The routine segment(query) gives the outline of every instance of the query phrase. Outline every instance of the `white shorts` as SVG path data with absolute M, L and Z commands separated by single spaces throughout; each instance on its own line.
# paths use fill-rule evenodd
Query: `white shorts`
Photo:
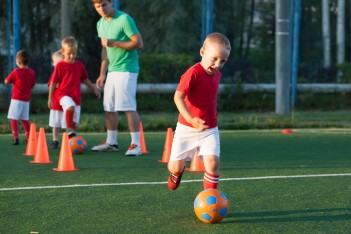
M 76 105 L 72 98 L 67 96 L 65 96 L 60 99 L 60 104 L 62 107 L 64 111 L 52 110 L 50 110 L 49 122 L 49 126 L 52 127 L 61 128 L 65 128 L 67 127 L 66 123 L 65 112 L 69 107 L 74 106 L 75 108 L 73 119 L 73 122 L 77 124 L 79 123 L 80 117 L 81 106 L 76 106 Z
M 219 132 L 218 127 L 213 128 L 202 131 L 199 131 L 194 128 L 184 125 L 178 122 L 173 140 L 171 153 L 169 161 L 184 160 L 190 161 L 193 157 L 197 151 L 199 158 L 203 161 L 203 156 L 210 155 L 220 156 L 220 145 Z
M 11 99 L 10 105 L 7 118 L 9 119 L 18 120 L 29 120 L 29 115 L 30 103 L 28 102 Z
M 104 88 L 104 92 L 103 103 L 104 111 L 110 112 L 123 111 L 136 111 L 137 106 L 136 103 L 136 97 L 137 81 L 138 75 L 137 73 L 121 72 L 108 72 Z

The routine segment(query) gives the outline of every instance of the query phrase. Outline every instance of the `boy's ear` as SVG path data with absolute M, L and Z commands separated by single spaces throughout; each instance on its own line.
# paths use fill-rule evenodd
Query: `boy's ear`
M 204 49 L 205 51 L 204 47 L 201 47 L 200 51 L 200 55 L 203 56 L 204 54 Z

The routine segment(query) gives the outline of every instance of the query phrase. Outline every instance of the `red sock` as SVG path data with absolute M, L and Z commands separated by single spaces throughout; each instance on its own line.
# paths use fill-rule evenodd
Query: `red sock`
M 204 175 L 204 190 L 211 188 L 213 189 L 217 189 L 218 184 L 219 180 L 219 176 L 221 175 L 217 175 L 211 174 L 207 172 L 205 172 Z
M 30 124 L 28 120 L 21 120 L 25 133 L 26 138 L 28 141 L 29 137 L 30 129 Z
M 74 121 L 73 123 L 74 110 L 71 110 L 67 109 L 66 112 L 66 117 L 65 115 L 67 128 L 68 130 L 69 128 L 74 129 Z
M 14 139 L 18 139 L 18 121 L 13 119 L 10 119 L 10 123 L 13 137 Z

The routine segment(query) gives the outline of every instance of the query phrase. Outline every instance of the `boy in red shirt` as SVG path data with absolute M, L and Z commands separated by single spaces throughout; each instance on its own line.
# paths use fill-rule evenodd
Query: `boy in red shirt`
M 5 84 L 12 84 L 12 96 L 10 106 L 8 112 L 8 119 L 10 119 L 10 123 L 13 137 L 13 145 L 19 145 L 18 132 L 18 120 L 20 119 L 22 123 L 26 136 L 26 140 L 28 140 L 30 128 L 29 117 L 30 102 L 31 92 L 35 84 L 36 78 L 36 73 L 32 69 L 28 67 L 30 60 L 30 56 L 28 52 L 24 50 L 19 50 L 16 55 L 16 63 L 18 67 L 12 71 L 4 81 Z
M 217 33 L 213 33 L 207 36 L 200 51 L 201 61 L 188 69 L 182 76 L 174 96 L 174 100 L 178 110 L 180 112 L 176 129 L 172 145 L 171 155 L 168 164 L 168 169 L 170 173 L 168 180 L 168 186 L 170 190 L 174 190 L 178 188 L 184 171 L 186 161 L 192 159 L 196 152 L 204 163 L 205 170 L 204 177 L 204 189 L 212 188 L 217 189 L 219 180 L 220 148 L 219 133 L 217 119 L 217 97 L 221 75 L 220 69 L 224 66 L 229 57 L 231 48 L 229 40 L 223 34 Z
M 53 140 L 50 145 L 51 150 L 52 149 L 57 149 L 59 146 L 59 142 L 58 138 L 59 136 L 60 128 L 66 128 L 66 122 L 64 118 L 64 113 L 62 108 L 59 104 L 58 102 L 53 102 L 57 104 L 56 106 L 54 105 L 53 104 L 50 110 L 49 121 L 49 126 L 52 127 L 52 134 Z M 57 50 L 57 51 L 53 53 L 52 58 L 53 66 L 55 67 L 57 63 L 58 63 L 63 60 L 63 56 L 61 52 L 61 50 Z M 51 77 L 48 82 L 48 86 L 50 86 L 51 82 L 52 82 Z
M 89 89 L 93 91 L 98 98 L 102 97 L 99 91 L 96 87 L 95 88 L 88 78 L 87 72 L 82 62 L 76 60 L 78 47 L 78 44 L 74 37 L 67 37 L 62 40 L 61 45 L 61 51 L 64 59 L 55 65 L 54 71 L 50 78 L 51 82 L 49 87 L 48 106 L 51 110 L 53 106 L 60 105 L 65 113 L 64 115 L 66 122 L 66 131 L 69 137 L 72 137 L 76 135 L 75 131 L 76 127 L 75 123 L 79 123 L 81 99 L 81 82 L 83 82 Z

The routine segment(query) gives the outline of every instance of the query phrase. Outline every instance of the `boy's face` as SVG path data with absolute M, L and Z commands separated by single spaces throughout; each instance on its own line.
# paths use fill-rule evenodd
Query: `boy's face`
M 206 46 L 201 48 L 200 50 L 200 54 L 202 57 L 201 64 L 205 70 L 207 74 L 211 75 L 222 68 L 228 59 L 228 58 L 230 54 L 230 50 L 224 46 L 218 43 L 214 42 L 210 43 L 212 42 L 206 44 Z
M 64 61 L 68 63 L 74 63 L 75 60 L 77 55 L 77 49 L 76 49 L 72 47 L 63 47 L 62 50 L 62 54 L 64 57 Z
M 107 0 L 103 0 L 99 2 L 101 3 L 94 3 L 94 5 L 95 9 L 100 16 L 104 18 L 108 18 L 114 16 L 112 15 L 114 11 L 113 10 L 113 4 L 112 0 L 111 1 Z

